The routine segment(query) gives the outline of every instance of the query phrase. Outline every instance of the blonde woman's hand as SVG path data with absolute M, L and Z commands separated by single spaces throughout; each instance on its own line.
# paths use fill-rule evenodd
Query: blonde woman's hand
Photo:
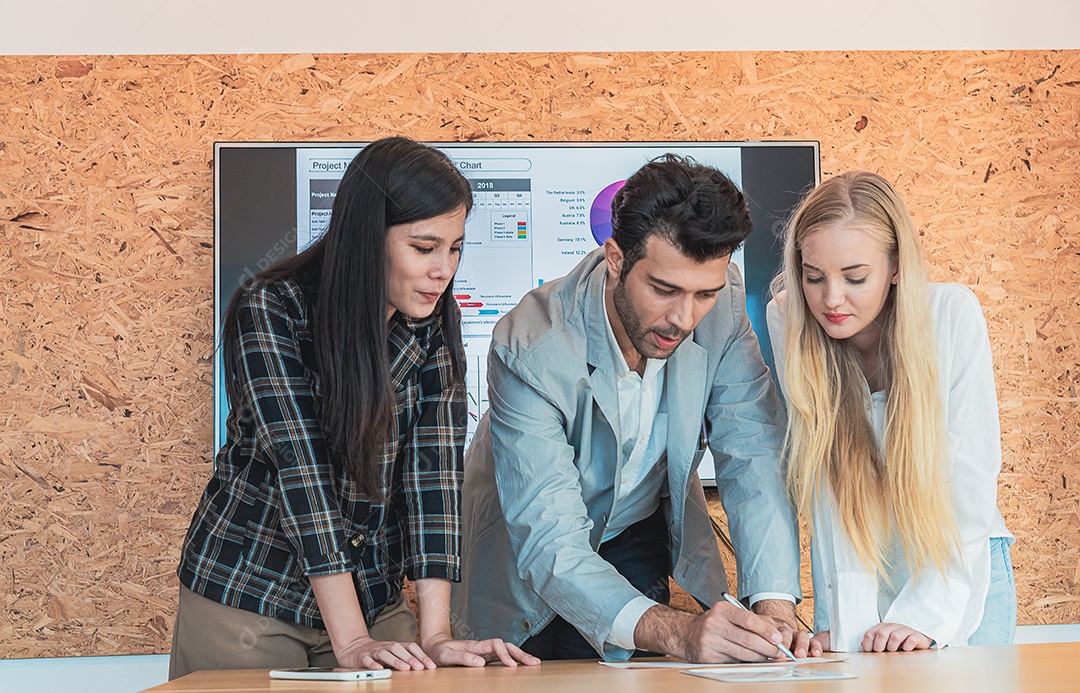
M 888 652 L 922 650 L 928 649 L 934 646 L 934 641 L 922 633 L 902 624 L 892 623 L 880 623 L 867 631 L 862 641 L 862 647 L 865 652 Z

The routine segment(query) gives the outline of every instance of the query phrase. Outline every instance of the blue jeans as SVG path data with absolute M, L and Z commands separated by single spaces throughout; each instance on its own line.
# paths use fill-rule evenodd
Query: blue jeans
M 1009 546 L 1012 541 L 1007 538 L 990 538 L 991 569 L 989 590 L 985 602 L 983 618 L 978 628 L 969 638 L 969 645 L 998 645 L 1013 644 L 1017 618 L 1017 603 L 1013 568 Z

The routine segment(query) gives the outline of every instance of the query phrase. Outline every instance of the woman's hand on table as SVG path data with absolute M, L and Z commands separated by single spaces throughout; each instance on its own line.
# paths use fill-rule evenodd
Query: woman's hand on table
M 431 669 L 436 668 L 436 663 L 416 642 L 377 641 L 369 637 L 356 639 L 340 652 L 334 652 L 341 668 L 378 669 L 389 668 L 400 671 Z
M 465 666 L 480 667 L 490 663 L 499 662 L 508 667 L 515 667 L 521 664 L 531 666 L 540 665 L 540 660 L 512 644 L 497 638 L 482 640 L 456 640 L 447 634 L 430 638 L 423 643 L 423 650 L 428 653 L 437 666 Z
M 892 623 L 880 623 L 867 631 L 862 641 L 862 647 L 865 652 L 888 652 L 922 650 L 929 649 L 934 646 L 934 641 L 922 633 L 902 624 Z

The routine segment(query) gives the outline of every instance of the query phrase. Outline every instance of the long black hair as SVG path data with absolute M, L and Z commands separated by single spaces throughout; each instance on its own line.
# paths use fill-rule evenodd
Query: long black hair
M 248 279 L 232 298 L 224 315 L 222 344 L 229 400 L 236 402 L 236 375 L 241 371 L 237 311 L 239 296 L 253 284 L 292 278 L 315 297 L 313 328 L 317 364 L 321 382 L 320 422 L 331 456 L 341 460 L 349 477 L 369 496 L 381 497 L 379 460 L 392 427 L 394 396 L 389 378 L 386 239 L 388 227 L 433 218 L 463 207 L 471 212 L 472 195 L 469 183 L 444 153 L 402 137 L 391 137 L 368 144 L 352 161 L 339 184 L 327 232 L 301 254 L 281 261 Z M 463 385 L 465 368 L 458 307 L 452 293 L 452 280 L 439 300 L 445 344 L 451 349 L 456 386 Z

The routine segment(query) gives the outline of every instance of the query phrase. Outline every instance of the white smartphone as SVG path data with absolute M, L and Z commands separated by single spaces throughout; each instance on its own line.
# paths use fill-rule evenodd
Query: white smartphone
M 361 670 L 338 668 L 308 667 L 306 668 L 276 669 L 269 672 L 269 676 L 274 679 L 350 681 L 384 679 L 390 678 L 392 671 L 388 669 L 376 670 Z

